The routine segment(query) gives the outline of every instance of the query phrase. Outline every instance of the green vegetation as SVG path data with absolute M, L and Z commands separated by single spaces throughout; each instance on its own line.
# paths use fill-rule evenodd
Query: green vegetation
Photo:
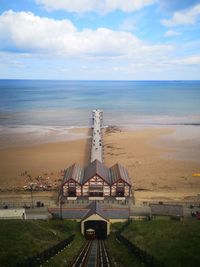
M 79 233 L 77 233 L 74 240 L 73 241 L 70 245 L 61 252 L 55 256 L 50 259 L 50 260 L 41 266 L 45 267 L 62 267 L 71 266 L 78 254 L 85 241 L 84 237 Z
M 133 243 L 142 249 L 146 251 L 162 262 L 167 266 L 172 267 L 195 267 L 199 265 L 200 261 L 200 221 L 194 220 L 175 221 L 171 220 L 170 221 L 162 220 L 152 220 L 154 221 L 133 222 L 124 230 L 122 234 Z
M 117 264 L 117 266 L 123 267 L 127 266 L 131 267 L 132 266 L 137 267 L 141 267 L 145 265 L 141 263 L 140 263 L 134 255 L 128 251 L 126 247 L 123 244 L 116 240 L 115 235 L 113 234 L 111 234 L 106 241 L 106 245 L 110 254 Z
M 23 262 L 26 258 L 35 256 L 37 254 L 67 238 L 71 235 L 75 233 L 75 239 L 71 244 L 58 254 L 53 257 L 42 266 L 49 267 L 59 267 L 70 266 L 83 245 L 85 241 L 84 237 L 80 234 L 80 228 L 79 223 L 72 221 L 59 220 L 41 221 L 30 221 L 8 220 L 0 222 L 0 266 L 9 267 L 13 266 L 18 262 Z M 199 265 L 200 259 L 200 221 L 192 220 L 177 221 L 173 220 L 169 221 L 165 220 L 152 220 L 154 221 L 131 222 L 122 233 L 126 238 L 139 247 L 144 250 L 169 267 L 195 267 Z M 105 242 L 111 255 L 119 266 L 129 266 L 140 267 L 144 266 L 127 248 L 125 245 L 117 241 L 115 237 L 115 232 L 119 230 L 124 224 L 119 223 L 112 225 L 112 233 Z
M 127 248 L 121 243 L 118 240 L 117 241 L 114 233 L 122 227 L 124 225 L 121 223 L 117 223 L 112 225 L 112 234 L 108 237 L 106 241 L 106 245 L 108 249 L 109 253 L 115 261 L 116 262 L 118 266 L 123 267 L 127 266 L 129 267 L 133 266 L 136 267 L 140 267 L 144 266 L 143 264 L 139 262 L 133 254 L 129 252 Z
M 9 220 L 0 222 L 1 225 L 0 230 L 0 266 L 8 267 L 12 266 L 18 262 L 23 262 L 26 258 L 35 256 L 37 253 L 41 252 L 67 238 L 74 233 L 80 232 L 79 228 L 79 224 L 77 222 L 69 221 L 52 220 L 48 221 L 29 221 Z

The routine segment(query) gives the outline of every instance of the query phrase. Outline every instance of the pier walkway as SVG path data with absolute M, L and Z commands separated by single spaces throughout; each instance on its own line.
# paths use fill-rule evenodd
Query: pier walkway
M 102 134 L 103 116 L 103 111 L 96 109 L 97 110 L 93 110 L 92 117 L 93 115 L 93 124 L 92 128 L 93 128 L 92 140 L 91 157 L 91 162 L 92 162 L 97 159 L 98 160 L 101 162 L 103 162 L 103 145 Z

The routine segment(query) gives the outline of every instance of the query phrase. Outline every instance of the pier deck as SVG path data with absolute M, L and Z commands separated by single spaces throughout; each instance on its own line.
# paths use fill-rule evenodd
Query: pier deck
M 103 111 L 99 110 L 93 110 L 93 127 L 92 125 L 93 130 L 92 139 L 91 156 L 91 162 L 92 162 L 97 159 L 98 160 L 101 162 L 103 162 L 103 143 L 102 134 L 103 116 Z

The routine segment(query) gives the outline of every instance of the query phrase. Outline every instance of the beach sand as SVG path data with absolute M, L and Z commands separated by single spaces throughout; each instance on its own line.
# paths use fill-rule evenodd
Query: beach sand
M 139 129 L 132 131 L 123 129 L 104 133 L 104 152 L 105 164 L 109 167 L 118 162 L 126 167 L 132 180 L 135 192 L 136 203 L 155 201 L 182 201 L 190 199 L 200 193 L 200 177 L 193 177 L 192 174 L 200 172 L 200 161 L 188 159 L 182 160 L 176 155 L 181 154 L 181 149 L 185 150 L 186 140 L 182 146 L 176 140 L 177 146 L 170 146 L 168 141 L 160 137 L 173 135 L 175 128 L 162 128 L 155 128 Z M 0 188 L 10 188 L 27 184 L 27 177 L 20 175 L 26 171 L 35 182 L 35 177 L 41 175 L 53 182 L 60 183 L 61 175 L 61 171 L 76 162 L 85 167 L 90 162 L 90 141 L 89 137 L 90 133 L 90 129 L 73 129 L 72 132 L 77 133 L 84 133 L 87 137 L 77 140 L 35 145 L 20 147 L 13 147 L 0 149 Z M 196 143 L 190 141 L 190 155 L 192 150 L 192 146 L 195 147 L 194 152 L 198 151 Z M 179 150 L 178 154 L 170 152 L 176 152 Z
M 181 150 L 182 148 L 185 154 L 185 146 L 187 146 L 187 142 L 186 140 L 182 146 L 178 145 L 180 141 L 176 141 L 177 146 L 169 146 L 169 140 L 166 142 L 159 137 L 171 135 L 175 132 L 175 129 L 165 128 L 152 128 L 134 131 L 122 130 L 109 133 L 105 133 L 104 142 L 105 140 L 105 161 L 106 165 L 110 166 L 118 162 L 126 167 L 132 180 L 135 191 L 136 202 L 163 201 L 183 201 L 191 199 L 199 193 L 200 193 L 200 177 L 193 177 L 193 173 L 200 173 L 200 162 L 195 160 L 188 159 L 184 160 L 179 159 L 177 155 L 181 154 Z M 194 154 L 198 150 L 194 139 L 193 148 L 194 146 Z
M 0 188 L 10 188 L 18 186 L 23 186 L 30 182 L 30 179 L 26 175 L 21 175 L 26 172 L 30 175 L 33 182 L 37 182 L 36 181 L 35 177 L 40 176 L 48 178 L 48 182 L 54 182 L 58 181 L 61 177 L 61 171 L 65 169 L 72 164 L 76 162 L 84 166 L 89 163 L 90 153 L 90 145 L 89 147 L 90 139 L 86 137 L 81 139 L 77 140 L 61 142 L 56 142 L 44 144 L 35 145 L 20 147 L 13 147 L 0 149 Z M 77 129 L 75 130 L 71 130 L 77 133 L 83 133 L 89 137 L 90 131 L 89 129 Z

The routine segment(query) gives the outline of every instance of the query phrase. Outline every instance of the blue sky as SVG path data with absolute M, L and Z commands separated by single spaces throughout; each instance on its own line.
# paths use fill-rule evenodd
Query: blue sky
M 159 80 L 200 79 L 200 0 L 72 0 L 0 0 L 0 78 L 29 79 L 43 79 L 92 80 Z

